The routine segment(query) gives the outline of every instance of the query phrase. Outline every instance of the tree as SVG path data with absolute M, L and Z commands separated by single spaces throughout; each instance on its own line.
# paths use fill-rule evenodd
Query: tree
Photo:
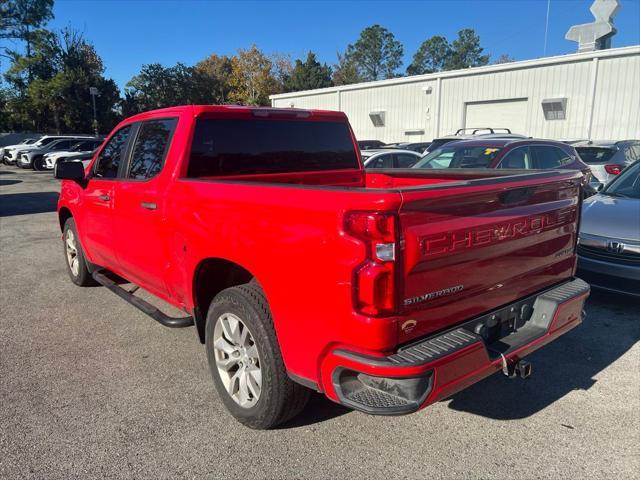
M 413 60 L 407 69 L 407 75 L 417 75 L 438 72 L 444 70 L 448 59 L 451 54 L 451 46 L 445 37 L 441 36 L 433 36 L 422 43 L 414 55 Z
M 215 102 L 216 92 L 220 92 L 219 81 L 215 78 L 207 75 L 202 68 L 192 67 L 179 63 L 171 67 L 165 67 L 156 63 L 143 66 L 139 74 L 133 77 L 127 84 L 124 103 L 119 104 L 130 111 L 143 111 L 185 104 L 208 104 Z
M 231 88 L 232 61 L 230 57 L 213 54 L 195 65 L 195 69 L 208 81 L 213 89 L 213 102 L 216 104 L 224 104 L 228 102 Z
M 313 52 L 308 52 L 306 60 L 303 62 L 299 59 L 297 59 L 291 73 L 285 82 L 285 91 L 298 91 L 329 87 L 332 85 L 331 74 L 332 72 L 330 67 L 317 61 L 316 56 Z
M 338 64 L 333 66 L 332 83 L 337 86 L 351 84 L 361 82 L 364 80 L 360 75 L 356 66 L 352 60 L 345 54 L 337 52 Z
M 451 54 L 448 56 L 445 68 L 447 70 L 461 69 L 480 66 L 487 65 L 489 61 L 489 55 L 482 55 L 483 49 L 480 45 L 480 39 L 473 29 L 467 28 L 458 32 L 458 38 L 452 42 L 451 49 Z
M 33 37 L 36 32 L 53 17 L 53 0 L 4 0 L 0 5 L 0 39 L 25 41 L 26 53 L 27 58 L 31 57 Z M 13 60 L 15 56 L 15 52 L 3 46 L 4 53 L 2 55 Z M 31 78 L 30 70 L 27 75 Z
M 403 47 L 395 38 L 393 34 L 383 27 L 377 24 L 366 28 L 362 31 L 359 38 L 355 43 L 348 46 L 346 54 L 348 58 L 356 67 L 360 76 L 369 81 L 385 78 L 393 78 L 397 69 L 402 65 Z
M 232 66 L 231 81 L 232 91 L 230 95 L 230 99 L 237 103 L 249 105 L 269 105 L 269 95 L 277 91 L 277 82 L 272 72 L 273 64 L 271 60 L 253 44 L 248 50 L 238 50 L 238 54 L 232 58 Z
M 515 60 L 514 58 L 505 53 L 503 53 L 495 60 L 494 64 L 501 64 L 514 62 Z
M 46 130 L 53 129 L 57 132 L 88 132 L 92 130 L 93 113 L 89 91 L 89 87 L 97 87 L 100 92 L 97 102 L 98 123 L 105 129 L 110 129 L 118 119 L 114 107 L 119 99 L 119 93 L 114 81 L 103 78 L 103 65 L 93 46 L 86 41 L 81 34 L 68 28 L 57 33 L 41 31 L 33 37 L 31 56 L 25 56 L 16 53 L 12 64 L 5 77 L 10 87 L 6 110 L 11 128 Z
M 289 54 L 276 53 L 271 55 L 272 69 L 272 74 L 275 80 L 275 90 L 271 92 L 273 94 L 287 92 L 286 85 L 290 78 L 294 68 L 294 65 Z

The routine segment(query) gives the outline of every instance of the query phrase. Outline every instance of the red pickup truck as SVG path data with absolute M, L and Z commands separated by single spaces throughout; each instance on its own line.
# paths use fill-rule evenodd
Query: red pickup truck
M 313 389 L 350 408 L 382 415 L 410 413 L 446 397 L 495 372 L 527 378 L 532 366 L 521 358 L 580 324 L 589 286 L 575 277 L 581 172 L 571 171 L 467 170 L 364 170 L 347 118 L 340 112 L 224 106 L 184 106 L 148 112 L 127 119 L 116 127 L 86 169 L 78 162 L 59 163 L 54 176 L 63 179 L 58 211 L 69 275 L 76 285 L 102 284 L 167 327 L 194 326 L 200 341 L 205 344 L 213 380 L 226 407 L 239 421 L 253 428 L 270 428 L 300 413 Z M 181 317 L 170 317 L 123 286 L 123 278 L 186 313 Z

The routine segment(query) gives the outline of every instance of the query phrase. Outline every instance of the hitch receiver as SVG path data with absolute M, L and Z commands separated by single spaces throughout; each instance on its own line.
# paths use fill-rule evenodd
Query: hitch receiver
M 512 379 L 518 377 L 522 379 L 527 379 L 531 375 L 532 371 L 532 363 L 524 360 L 512 361 L 507 361 L 503 356 L 503 366 L 502 371 L 504 375 Z

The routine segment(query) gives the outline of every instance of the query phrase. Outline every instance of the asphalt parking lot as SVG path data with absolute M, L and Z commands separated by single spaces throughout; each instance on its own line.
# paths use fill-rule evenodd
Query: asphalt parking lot
M 512 381 L 496 375 L 417 414 L 401 417 L 372 417 L 337 406 L 317 394 L 300 417 L 276 431 L 251 431 L 232 420 L 218 399 L 209 375 L 204 350 L 192 329 L 167 330 L 102 287 L 82 289 L 73 285 L 67 277 L 55 210 L 59 186 L 48 171 L 39 173 L 1 166 L 0 177 L 0 478 L 55 478 L 88 477 L 165 478 L 205 476 L 223 478 L 639 478 L 640 459 L 640 306 L 624 297 L 594 293 L 587 303 L 587 321 L 561 339 L 530 356 L 535 372 L 528 381 Z

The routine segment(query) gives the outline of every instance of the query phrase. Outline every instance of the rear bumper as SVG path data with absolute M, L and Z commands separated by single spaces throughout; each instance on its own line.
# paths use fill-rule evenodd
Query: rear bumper
M 410 413 L 449 396 L 502 369 L 505 363 L 512 364 L 580 324 L 583 317 L 583 305 L 589 293 L 589 285 L 579 279 L 575 279 L 463 323 L 450 330 L 401 348 L 395 353 L 385 356 L 339 348 L 332 350 L 322 362 L 321 373 L 323 390 L 329 398 L 352 408 L 372 414 L 391 415 Z

